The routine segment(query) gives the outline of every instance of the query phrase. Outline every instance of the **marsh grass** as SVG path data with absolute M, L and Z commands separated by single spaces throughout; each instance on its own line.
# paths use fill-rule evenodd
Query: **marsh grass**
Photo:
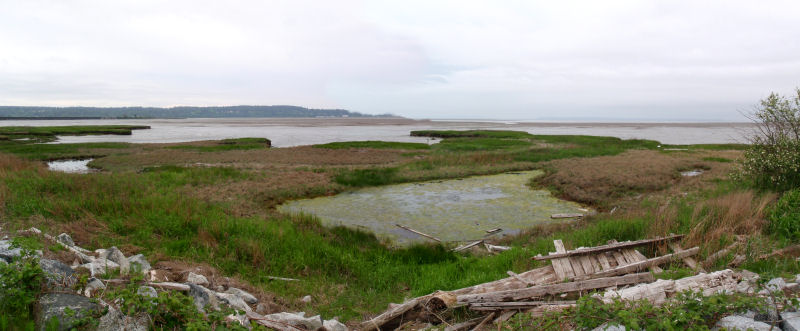
M 166 147 L 170 149 L 191 150 L 201 152 L 217 152 L 237 150 L 248 150 L 270 148 L 271 146 L 271 140 L 264 138 L 238 138 L 234 139 L 226 139 L 218 141 L 200 143 L 202 144 L 192 143 L 182 144 Z
M 376 141 L 350 141 L 346 142 L 336 142 L 314 145 L 315 148 L 338 149 L 361 148 L 384 149 L 422 150 L 427 150 L 431 148 L 430 145 L 423 143 L 397 142 Z

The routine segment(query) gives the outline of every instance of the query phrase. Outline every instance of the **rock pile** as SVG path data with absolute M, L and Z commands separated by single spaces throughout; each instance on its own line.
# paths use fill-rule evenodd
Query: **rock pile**
M 66 232 L 54 237 L 32 228 L 21 232 L 42 236 L 63 247 L 75 256 L 71 266 L 57 260 L 40 258 L 38 262 L 47 275 L 48 292 L 41 296 L 36 305 L 35 313 L 38 327 L 43 328 L 46 322 L 55 319 L 59 321 L 61 330 L 70 330 L 76 322 L 92 314 L 99 314 L 107 307 L 107 312 L 100 318 L 98 330 L 146 330 L 150 327 L 149 317 L 140 314 L 135 317 L 125 315 L 114 305 L 98 299 L 99 294 L 112 284 L 125 282 L 120 279 L 108 279 L 115 275 L 142 274 L 147 282 L 136 290 L 137 295 L 154 298 L 158 297 L 160 291 L 181 291 L 193 298 L 196 308 L 203 313 L 212 310 L 218 311 L 228 307 L 237 313 L 227 316 L 228 321 L 238 323 L 249 328 L 252 322 L 280 330 L 319 330 L 342 331 L 349 329 L 335 319 L 325 320 L 318 316 L 306 317 L 304 312 L 294 313 L 284 312 L 269 314 L 269 306 L 259 302 L 257 297 L 242 289 L 225 285 L 218 285 L 211 290 L 212 283 L 203 273 L 187 272 L 182 282 L 170 282 L 170 271 L 153 268 L 142 254 L 127 257 L 116 247 L 91 251 L 78 247 Z M 24 254 L 21 248 L 12 248 L 11 241 L 5 238 L 0 243 L 0 264 L 14 263 Z M 84 268 L 91 276 L 81 293 L 75 293 L 72 289 L 76 281 L 75 273 Z M 41 257 L 43 253 L 36 252 Z

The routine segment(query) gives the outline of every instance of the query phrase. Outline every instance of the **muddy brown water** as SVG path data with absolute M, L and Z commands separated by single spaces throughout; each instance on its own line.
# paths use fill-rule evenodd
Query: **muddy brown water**
M 393 246 L 401 246 L 430 240 L 400 228 L 394 224 L 400 224 L 447 241 L 453 241 L 482 238 L 488 229 L 503 228 L 501 235 L 514 234 L 538 224 L 554 222 L 549 216 L 558 213 L 584 213 L 579 204 L 558 199 L 551 195 L 549 191 L 531 189 L 527 184 L 532 177 L 542 175 L 540 170 L 449 180 L 441 180 L 361 189 L 333 196 L 292 201 L 277 207 L 280 212 L 292 214 L 308 214 L 316 216 L 326 226 L 342 225 L 372 232 Z

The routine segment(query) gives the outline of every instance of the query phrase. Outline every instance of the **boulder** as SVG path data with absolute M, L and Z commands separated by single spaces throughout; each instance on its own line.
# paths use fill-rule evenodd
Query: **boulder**
M 0 259 L 4 260 L 9 263 L 14 262 L 12 261 L 22 255 L 22 248 L 12 248 L 12 243 L 8 240 L 2 240 L 0 243 Z
M 217 298 L 222 302 L 228 305 L 237 310 L 247 312 L 252 312 L 252 310 L 243 299 L 238 296 L 234 294 L 224 293 L 216 293 Z
M 101 258 L 105 257 L 106 259 L 114 262 L 118 264 L 121 274 L 128 274 L 130 270 L 130 266 L 129 261 L 119 249 L 114 246 L 104 252 L 105 254 L 100 256 Z
M 106 289 L 106 285 L 100 280 L 96 278 L 90 278 L 88 281 L 86 286 L 84 290 L 84 295 L 88 297 L 90 297 L 95 293 L 100 290 Z
M 242 314 L 234 315 L 236 314 L 231 314 L 226 316 L 226 320 L 229 322 L 234 322 L 239 324 L 245 327 L 249 330 L 252 328 L 250 322 L 250 321 L 246 314 Z
M 207 286 L 210 284 L 209 283 L 206 277 L 200 274 L 192 273 L 194 272 L 189 272 L 186 277 L 186 282 L 189 283 L 202 286 Z
M 214 310 L 219 310 L 219 303 L 217 299 L 216 294 L 212 291 L 202 286 L 194 284 L 189 283 L 185 285 L 187 285 L 191 288 L 189 290 L 189 294 L 193 299 L 195 305 L 199 311 L 204 312 L 206 305 L 210 307 Z
M 615 324 L 611 324 L 607 322 L 606 322 L 592 330 L 593 331 L 627 331 L 627 327 L 619 325 Z
M 723 318 L 718 322 L 712 330 L 719 330 L 724 328 L 728 330 L 743 330 L 764 331 L 768 331 L 772 329 L 770 325 L 766 323 L 757 321 L 746 317 L 740 316 L 728 316 Z
M 236 288 L 232 288 L 232 287 L 228 289 L 225 293 L 233 294 L 239 297 L 247 303 L 250 304 L 254 304 L 258 302 L 257 298 L 251 294 L 243 290 Z
M 347 331 L 349 330 L 346 325 L 343 324 L 337 320 L 333 319 L 329 320 L 327 320 L 323 322 L 323 326 L 326 330 L 331 331 Z
M 781 326 L 784 331 L 800 331 L 800 312 L 784 312 L 780 314 L 783 321 Z
M 156 289 L 150 286 L 140 286 L 137 290 L 137 294 L 141 296 L 145 296 L 153 298 L 157 298 L 158 296 Z
M 39 265 L 46 274 L 48 286 L 56 286 L 71 287 L 76 282 L 73 276 L 74 272 L 71 267 L 59 261 L 47 259 L 39 259 Z
M 131 256 L 128 260 L 130 267 L 132 271 L 138 271 L 139 273 L 146 274 L 150 271 L 152 267 L 146 259 L 142 254 L 136 254 L 138 255 Z
M 91 277 L 98 277 L 106 274 L 112 270 L 119 269 L 120 265 L 103 257 L 96 259 L 92 262 L 81 265 L 81 267 L 85 268 L 90 271 Z
M 292 325 L 290 326 L 300 327 L 309 330 L 317 330 L 323 326 L 323 321 L 319 315 L 311 317 L 304 317 L 304 313 L 294 313 L 282 312 L 280 313 L 272 314 L 264 316 L 264 318 L 277 322 Z
M 53 320 L 58 322 L 57 330 L 69 330 L 78 326 L 77 324 L 82 319 L 100 313 L 100 306 L 84 296 L 66 293 L 48 293 L 41 296 L 35 306 L 34 313 L 36 326 L 37 330 L 49 330 L 48 323 L 54 323 Z
M 771 279 L 765 286 L 765 289 L 769 291 L 770 292 L 779 292 L 783 290 L 786 286 L 786 281 L 782 278 L 779 277 Z
M 57 241 L 67 246 L 75 246 L 75 244 L 73 240 L 69 235 L 65 233 L 62 233 L 57 236 L 56 241 Z
M 98 328 L 97 326 L 97 331 L 147 331 L 149 325 L 147 315 L 142 315 L 137 318 L 126 316 L 118 310 L 109 306 L 108 312 L 100 318 Z

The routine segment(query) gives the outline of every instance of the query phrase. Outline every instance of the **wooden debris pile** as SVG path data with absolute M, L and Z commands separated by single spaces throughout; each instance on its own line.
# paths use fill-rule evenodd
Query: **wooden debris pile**
M 635 287 L 639 284 L 655 282 L 654 274 L 662 271 L 659 266 L 675 261 L 681 261 L 691 268 L 703 273 L 702 267 L 692 257 L 700 251 L 698 247 L 683 249 L 676 242 L 683 235 L 673 235 L 657 238 L 624 242 L 609 241 L 607 245 L 566 250 L 561 240 L 554 240 L 555 251 L 546 256 L 535 256 L 533 260 L 550 261 L 550 265 L 519 273 L 508 271 L 510 277 L 452 291 L 441 291 L 411 299 L 400 305 L 392 304 L 387 311 L 361 324 L 364 330 L 391 330 L 411 321 L 422 321 L 436 324 L 447 323 L 444 317 L 451 308 L 462 307 L 479 312 L 486 312 L 485 316 L 450 326 L 446 330 L 478 329 L 486 324 L 503 322 L 521 310 L 537 314 L 573 306 L 576 301 L 564 300 L 575 298 L 590 291 L 602 291 L 625 294 L 629 297 L 635 297 L 637 293 L 647 292 L 650 288 L 640 288 L 638 292 L 624 292 L 624 287 Z M 643 247 L 669 247 L 671 253 L 649 258 L 635 249 Z M 723 274 L 687 282 L 700 287 L 704 282 L 720 282 L 719 278 L 731 276 Z M 677 287 L 685 288 L 689 285 L 677 285 L 674 281 L 668 284 L 656 282 L 665 292 Z

